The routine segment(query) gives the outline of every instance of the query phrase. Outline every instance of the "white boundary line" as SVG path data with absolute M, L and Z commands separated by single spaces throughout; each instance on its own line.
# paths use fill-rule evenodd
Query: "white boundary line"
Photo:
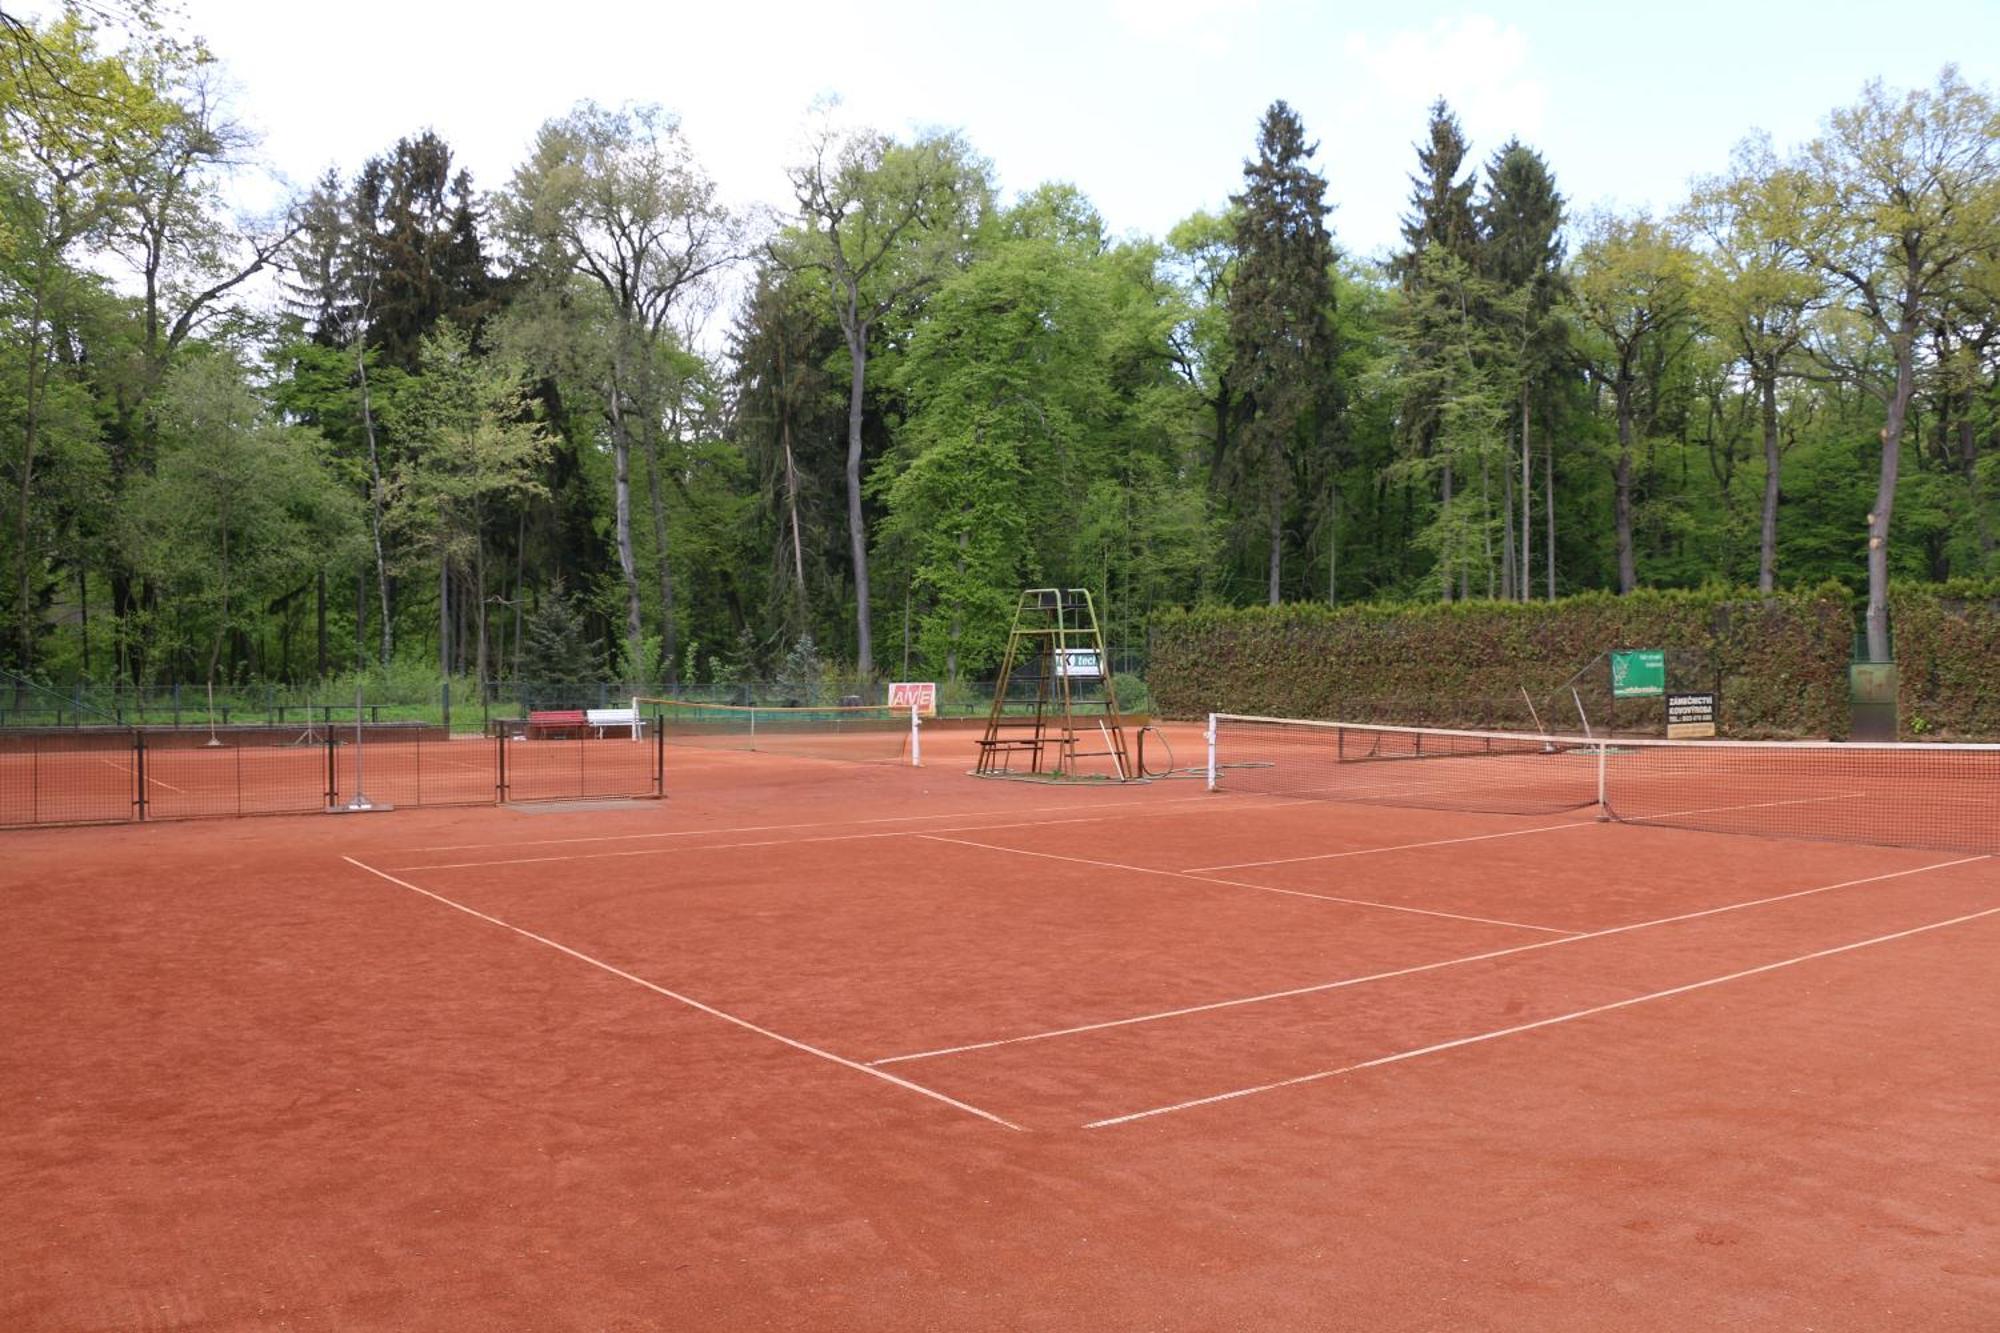
M 932 833 L 973 832 L 991 829 L 1039 828 L 1094 822 L 1124 817 L 1117 814 L 944 827 L 930 830 L 894 830 L 735 842 L 641 848 L 616 851 L 570 853 L 533 857 L 445 863 L 430 863 L 391 867 L 399 871 L 444 870 L 672 854 L 690 855 L 702 852 L 847 841 L 913 837 Z M 1270 806 L 1230 806 L 1232 810 L 1282 808 L 1285 803 L 1275 802 Z M 1180 811 L 1162 811 L 1149 816 L 1189 813 Z
M 192 793 L 183 788 L 153 777 L 149 774 L 146 779 L 147 783 L 157 786 L 182 794 L 192 795 Z M 99 761 L 115 768 L 124 773 L 128 778 L 133 776 L 133 769 L 127 764 L 98 755 Z
M 608 963 L 536 933 L 487 914 L 375 868 L 344 854 L 342 860 L 383 880 L 555 950 L 664 997 L 787 1046 L 835 1064 L 877 1078 L 1014 1131 L 1023 1128 L 989 1112 L 910 1081 L 791 1038 L 637 976 Z
M 1362 907 L 1518 929 L 1535 931 L 1570 937 L 1580 933 L 1554 927 L 1276 887 L 1164 869 L 1042 852 L 941 836 L 945 830 L 934 832 L 918 832 L 911 835 L 919 838 L 968 846 L 1017 855 L 1174 878 L 1196 883 L 1211 884 Z
M 400 850 L 397 854 L 419 854 L 471 850 L 501 850 L 516 847 L 654 839 L 679 838 L 736 833 L 786 831 L 803 829 L 975 818 L 982 817 L 980 811 L 955 811 L 929 814 L 804 822 L 612 835 L 604 835 L 417 847 Z M 993 814 L 1061 813 L 1081 809 L 1106 808 L 1124 809 L 1132 807 L 1210 801 L 1217 795 L 1234 796 L 1237 801 L 1261 799 L 1254 793 L 1204 793 L 1198 796 L 1149 800 L 1135 797 L 1131 800 L 997 810 Z M 1286 808 L 1275 803 L 1267 808 Z
M 1735 972 L 1497 1030 L 1462 1037 L 1353 1064 L 1090 1122 L 1083 1127 L 1090 1129 L 1103 1128 L 1310 1083 L 1516 1035 L 1691 992 L 1916 935 L 1999 915 L 2000 905 L 1983 910 L 1813 952 Z
M 1598 930 L 1557 939 L 1545 940 L 1454 958 L 1277 991 L 964 1045 L 880 1058 L 869 1063 L 876 1066 L 932 1058 L 1146 1023 L 1320 993 L 1385 980 L 1389 980 L 1504 957 L 1757 907 L 1975 862 L 1988 858 L 1975 856 L 1835 883 Z
M 1253 868 L 1368 855 L 1387 852 L 1418 849 L 1522 836 L 1571 828 L 1595 827 L 1604 821 L 1591 818 L 1538 827 L 1421 842 L 1355 849 L 1312 855 L 1239 863 L 1194 867 L 1181 872 L 1191 874 L 1242 868 Z

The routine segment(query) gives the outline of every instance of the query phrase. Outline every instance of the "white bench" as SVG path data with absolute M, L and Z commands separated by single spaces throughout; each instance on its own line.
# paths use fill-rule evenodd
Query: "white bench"
M 635 707 L 621 708 L 594 708 L 586 710 L 586 721 L 594 736 L 599 739 L 603 739 L 607 730 L 615 731 L 622 730 L 636 740 L 644 736 L 644 725 Z

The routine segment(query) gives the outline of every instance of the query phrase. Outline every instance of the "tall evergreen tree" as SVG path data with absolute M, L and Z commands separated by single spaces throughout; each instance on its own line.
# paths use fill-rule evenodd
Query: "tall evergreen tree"
M 1495 153 L 1488 163 L 1486 188 L 1476 210 L 1485 274 L 1505 293 L 1518 297 L 1519 319 L 1513 331 L 1518 357 L 1519 555 L 1509 591 L 1523 601 L 1532 595 L 1532 427 L 1537 389 L 1558 368 L 1563 352 L 1563 324 L 1551 314 L 1560 289 L 1565 245 L 1561 237 L 1564 201 L 1543 158 L 1514 138 Z M 1552 437 L 1545 436 L 1545 476 L 1551 499 L 1553 490 Z M 1553 540 L 1547 544 L 1549 597 L 1554 597 Z
M 1260 125 L 1257 156 L 1245 163 L 1243 192 L 1234 196 L 1238 266 L 1228 297 L 1229 327 L 1234 356 L 1230 372 L 1246 416 L 1224 465 L 1241 509 L 1259 515 L 1267 542 L 1267 601 L 1279 603 L 1285 516 L 1300 462 L 1324 442 L 1329 427 L 1334 360 L 1332 269 L 1335 255 L 1327 226 L 1326 180 L 1309 166 L 1319 147 L 1307 141 L 1300 117 L 1282 100 L 1272 103 Z
M 1389 265 L 1406 294 L 1405 381 L 1401 419 L 1404 449 L 1419 470 L 1437 472 L 1440 524 L 1449 525 L 1454 517 L 1455 460 L 1438 455 L 1451 367 L 1461 361 L 1454 349 L 1456 332 L 1464 329 L 1466 311 L 1440 296 L 1440 286 L 1457 287 L 1480 267 L 1479 236 L 1472 208 L 1473 178 L 1460 178 L 1469 149 L 1457 119 L 1441 97 L 1431 105 L 1425 142 L 1417 146 L 1418 171 L 1411 176 L 1410 212 L 1401 222 L 1405 248 Z M 1449 545 L 1440 549 L 1440 586 L 1446 601 L 1453 596 L 1454 579 L 1465 581 L 1469 572 L 1454 563 Z

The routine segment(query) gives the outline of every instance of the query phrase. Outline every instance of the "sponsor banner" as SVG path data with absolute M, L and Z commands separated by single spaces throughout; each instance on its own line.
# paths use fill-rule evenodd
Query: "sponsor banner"
M 1711 693 L 1671 693 L 1666 695 L 1666 734 L 1669 739 L 1702 739 L 1716 737 L 1717 694 Z
M 935 682 L 899 682 L 890 684 L 888 702 L 891 707 L 904 709 L 915 707 L 922 718 L 934 718 L 936 714 L 937 686 Z

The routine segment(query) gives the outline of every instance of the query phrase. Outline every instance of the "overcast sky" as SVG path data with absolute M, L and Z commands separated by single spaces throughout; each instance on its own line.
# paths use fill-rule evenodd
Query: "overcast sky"
M 264 157 L 297 185 L 333 165 L 344 172 L 426 126 L 447 139 L 482 190 L 503 186 L 539 124 L 583 99 L 656 102 L 679 114 L 696 153 L 732 203 L 788 203 L 783 167 L 797 156 L 806 109 L 817 94 L 839 94 L 850 119 L 898 132 L 931 125 L 958 129 L 990 160 L 1009 195 L 1051 179 L 1076 183 L 1117 231 L 1158 235 L 1195 209 L 1220 207 L 1239 182 L 1261 112 L 1276 97 L 1290 101 L 1318 142 L 1341 248 L 1366 255 L 1391 246 L 1428 101 L 1442 94 L 1459 113 L 1480 159 L 1514 133 L 1545 154 L 1573 205 L 1672 206 L 1692 175 L 1721 169 L 1732 144 L 1755 126 L 1792 143 L 1876 76 L 1897 87 L 1928 83 L 1953 60 L 1973 82 L 1991 84 L 2000 68 L 2000 0 L 1927 0 L 1916 22 L 1879 1 L 1687 0 L 1675 5 L 1624 5 L 1585 0 L 1480 7 L 1406 0 L 1364 6 L 1279 0 L 989 0 L 985 3 L 793 3 L 789 0 L 449 4 L 431 0 L 347 0 L 335 6 L 297 6 L 261 0 L 182 0 L 190 29 L 208 39 L 235 86 L 236 116 L 262 134 Z

